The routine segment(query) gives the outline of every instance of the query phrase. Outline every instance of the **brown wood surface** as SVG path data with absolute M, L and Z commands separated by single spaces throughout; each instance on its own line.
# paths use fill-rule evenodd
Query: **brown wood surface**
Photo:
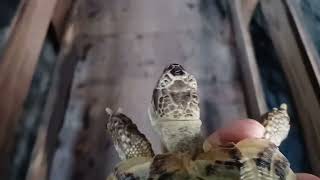
M 62 43 L 64 32 L 66 28 L 66 25 L 68 17 L 70 14 L 72 7 L 73 3 L 74 5 L 75 0 L 57 0 L 57 2 L 52 19 L 52 24 L 58 40 L 60 44 L 61 43 Z
M 257 5 L 259 1 L 260 0 L 233 0 L 233 3 L 237 5 L 241 13 L 241 18 L 244 24 L 244 26 L 248 27 L 249 25 Z
M 107 1 L 101 0 L 79 0 L 80 4 L 74 10 L 77 15 L 73 20 L 76 39 L 73 46 L 80 51 L 73 51 L 70 56 L 78 58 L 67 109 L 59 136 L 59 145 L 55 153 L 50 174 L 51 179 L 67 179 L 71 176 L 75 179 L 104 179 L 119 159 L 108 136 L 106 139 L 105 125 L 106 115 L 104 111 L 104 107 L 110 107 L 115 110 L 120 107 L 137 124 L 140 129 L 151 141 L 156 152 L 161 150 L 160 139 L 151 128 L 147 113 L 147 109 L 150 103 L 152 90 L 164 67 L 171 63 L 180 63 L 197 77 L 200 93 L 202 111 L 201 117 L 204 124 L 204 129 L 209 132 L 235 119 L 247 117 L 242 87 L 239 77 L 240 73 L 237 64 L 233 32 L 229 17 L 218 1 L 200 1 L 142 0 L 138 1 L 116 0 Z
M 71 56 L 76 49 L 73 48 L 74 36 L 73 27 L 72 21 L 68 21 L 68 24 L 64 34 L 64 36 L 61 47 L 61 50 L 57 59 L 57 64 L 55 70 L 53 74 L 53 78 L 51 86 L 49 90 L 48 97 L 42 115 L 42 121 L 36 136 L 35 144 L 33 150 L 26 177 L 26 180 L 44 180 L 48 179 L 49 174 L 49 170 L 51 167 L 52 157 L 58 143 L 58 134 L 62 125 L 64 120 L 64 116 L 68 103 L 69 99 L 70 87 L 72 83 L 73 75 L 77 61 L 76 57 Z
M 293 0 L 285 0 L 287 6 L 293 23 L 292 24 L 293 28 L 295 28 L 299 39 L 297 39 L 301 45 L 300 47 L 306 57 L 304 63 L 307 64 L 308 72 L 310 76 L 314 79 L 313 84 L 317 90 L 315 90 L 319 93 L 318 96 L 320 95 L 320 58 L 315 46 L 314 42 L 310 39 L 310 35 L 306 32 L 306 27 L 303 22 L 303 16 L 300 8 L 299 7 L 298 2 Z
M 28 92 L 29 88 L 42 46 L 56 1 L 54 0 L 23 0 L 18 11 L 11 27 L 11 33 L 0 61 L 0 100 L 0 115 L 1 119 L 0 124 L 0 171 L 1 175 L 7 172 L 6 167 L 9 160 L 8 155 L 13 144 L 15 127 L 17 127 L 17 120 L 23 104 Z
M 249 117 L 255 119 L 260 119 L 261 115 L 267 112 L 267 107 L 263 90 L 261 82 L 259 70 L 256 60 L 251 38 L 248 28 L 249 17 L 251 18 L 246 11 L 248 8 L 252 9 L 252 4 L 250 4 L 250 7 L 244 8 L 243 2 L 254 2 L 252 1 L 240 1 L 230 0 L 229 2 L 231 11 L 234 33 L 236 40 L 237 48 L 239 56 L 241 59 L 240 64 L 242 71 L 242 77 L 245 87 L 245 91 L 247 103 Z
M 267 1 L 261 1 L 261 7 L 267 23 L 268 30 L 275 48 L 277 54 L 284 71 L 294 99 L 297 111 L 304 134 L 304 138 L 307 146 L 308 154 L 312 167 L 313 172 L 317 175 L 320 175 L 320 123 L 319 119 L 320 115 L 320 106 L 317 95 L 311 81 L 304 63 L 304 59 L 307 58 L 299 47 L 299 43 L 296 38 L 294 31 L 289 21 L 285 6 L 282 1 L 276 0 L 269 0 Z

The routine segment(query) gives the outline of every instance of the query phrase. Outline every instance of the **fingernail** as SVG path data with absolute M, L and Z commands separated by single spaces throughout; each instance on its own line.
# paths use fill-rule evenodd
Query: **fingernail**
M 215 133 L 209 137 L 205 140 L 203 144 L 203 148 L 204 152 L 207 152 L 211 150 L 212 148 L 217 147 L 222 144 L 221 143 L 221 142 L 219 137 L 217 133 Z
M 211 148 L 212 150 L 212 145 L 210 144 L 208 140 L 205 140 L 203 144 L 203 148 L 204 152 L 206 152 L 210 151 Z

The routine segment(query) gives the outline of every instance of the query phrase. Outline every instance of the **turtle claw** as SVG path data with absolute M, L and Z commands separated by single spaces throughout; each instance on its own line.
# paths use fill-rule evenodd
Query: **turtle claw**
M 113 113 L 114 112 L 110 109 L 112 108 L 107 107 L 105 110 L 108 115 L 111 116 Z

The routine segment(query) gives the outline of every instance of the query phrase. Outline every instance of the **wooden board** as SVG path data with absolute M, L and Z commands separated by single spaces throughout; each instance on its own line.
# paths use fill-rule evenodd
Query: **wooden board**
M 297 111 L 304 134 L 304 138 L 306 143 L 313 171 L 316 175 L 320 175 L 320 153 L 319 155 L 320 147 L 320 123 L 319 119 L 320 115 L 320 107 L 317 95 L 311 81 L 304 63 L 305 56 L 299 47 L 299 43 L 296 38 L 294 31 L 289 21 L 285 6 L 282 1 L 276 0 L 270 0 L 266 1 L 261 1 L 261 5 L 262 9 L 272 41 L 281 64 L 284 71 L 294 99 Z
M 258 3 L 258 0 L 243 0 L 239 1 L 237 0 L 233 0 L 232 4 L 233 3 L 236 4 L 236 5 L 238 9 L 239 13 L 241 13 L 241 16 L 239 18 L 243 19 L 241 20 L 243 25 L 248 28 L 249 25 L 255 10 Z
M 51 178 L 66 179 L 71 176 L 77 179 L 103 179 L 112 169 L 119 160 L 110 140 L 106 135 L 104 127 L 106 116 L 103 109 L 108 106 L 115 110 L 120 107 L 137 124 L 140 129 L 151 141 L 156 152 L 161 150 L 160 138 L 152 131 L 147 114 L 147 109 L 150 103 L 152 90 L 164 67 L 171 63 L 180 63 L 197 77 L 200 90 L 202 113 L 201 117 L 204 123 L 204 128 L 209 132 L 235 119 L 247 117 L 241 82 L 238 77 L 240 73 L 237 64 L 235 48 L 233 42 L 233 33 L 229 18 L 224 8 L 219 1 L 199 1 L 143 0 L 139 1 L 115 0 L 108 1 L 100 0 L 81 0 L 79 6 L 73 11 L 77 12 L 77 17 L 73 18 L 75 36 L 78 37 L 74 45 L 81 51 L 72 52 L 72 57 L 78 57 L 78 61 L 67 110 L 59 137 L 59 145 L 54 157 L 51 172 Z M 74 169 L 71 173 L 66 169 Z
M 7 172 L 6 167 L 9 162 L 8 155 L 12 147 L 14 138 L 14 132 L 17 125 L 17 120 L 24 101 L 27 95 L 32 78 L 39 55 L 55 5 L 56 0 L 23 0 L 20 5 L 19 9 L 14 20 L 14 23 L 11 27 L 11 32 L 1 59 L 0 72 L 0 92 L 1 90 L 0 99 L 1 99 L 0 106 L 0 115 L 1 119 L 0 124 L 0 157 L 1 161 L 0 168 L 1 178 L 2 174 Z
M 67 21 L 69 17 L 72 7 L 75 1 L 76 0 L 58 0 L 55 9 L 54 14 L 51 20 L 59 43 L 62 43 L 64 32 L 66 28 Z
M 299 43 L 301 49 L 306 57 L 304 62 L 306 65 L 308 72 L 310 76 L 313 80 L 313 85 L 316 89 L 316 92 L 318 92 L 318 97 L 320 100 L 320 58 L 315 46 L 314 42 L 309 38 L 311 38 L 309 34 L 307 33 L 305 24 L 303 22 L 302 12 L 298 6 L 298 2 L 294 1 L 286 0 L 286 6 L 287 6 L 291 16 L 292 24 L 293 28 L 295 28 L 297 35 L 297 40 Z
M 64 121 L 64 116 L 68 103 L 69 99 L 69 95 L 73 77 L 73 75 L 77 61 L 77 57 L 70 56 L 76 49 L 73 48 L 74 37 L 72 25 L 72 21 L 70 21 L 66 29 L 66 32 L 63 39 L 64 39 L 59 56 L 57 59 L 57 64 L 55 70 L 53 74 L 53 78 L 51 86 L 49 90 L 48 97 L 42 115 L 42 121 L 38 130 L 36 137 L 35 144 L 33 150 L 31 159 L 26 176 L 26 180 L 46 180 L 49 175 L 48 172 L 51 167 L 52 157 L 55 151 L 56 147 L 58 143 L 58 135 L 61 127 Z
M 255 119 L 260 119 L 261 115 L 267 112 L 267 107 L 263 90 L 261 82 L 259 70 L 257 64 L 253 47 L 251 37 L 248 31 L 248 23 L 252 15 L 253 9 L 252 5 L 255 7 L 256 3 L 248 5 L 249 7 L 243 5 L 244 2 L 250 3 L 249 2 L 253 3 L 253 1 L 237 1 L 231 0 L 229 1 L 231 12 L 234 31 L 234 35 L 236 39 L 238 53 L 241 59 L 240 65 L 242 70 L 242 78 L 245 86 L 245 90 L 249 117 Z M 248 14 L 247 9 L 251 9 L 251 15 Z

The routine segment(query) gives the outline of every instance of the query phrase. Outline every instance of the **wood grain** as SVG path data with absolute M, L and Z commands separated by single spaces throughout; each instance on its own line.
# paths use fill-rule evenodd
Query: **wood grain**
M 261 115 L 267 112 L 267 109 L 264 92 L 262 87 L 260 75 L 256 60 L 251 38 L 248 28 L 248 17 L 249 19 L 248 13 L 246 13 L 242 3 L 245 1 L 237 1 L 231 0 L 229 2 L 231 10 L 234 33 L 236 40 L 237 47 L 237 51 L 241 59 L 240 64 L 242 72 L 243 81 L 245 86 L 245 90 L 249 117 L 255 119 L 260 119 Z M 251 0 L 247 2 L 252 2 Z
M 53 78 L 52 83 L 49 90 L 48 97 L 42 115 L 42 121 L 36 136 L 35 144 L 33 150 L 26 177 L 26 180 L 46 180 L 49 174 L 51 167 L 54 152 L 58 143 L 58 137 L 60 129 L 64 121 L 64 117 L 66 109 L 68 105 L 71 86 L 73 78 L 73 75 L 77 61 L 76 57 L 71 56 L 76 49 L 73 48 L 74 37 L 73 34 L 72 24 L 70 23 L 67 28 L 61 48 L 61 50 L 57 59 L 57 64 L 55 70 L 53 74 Z
M 301 10 L 298 5 L 298 2 L 296 1 L 289 0 L 285 0 L 286 6 L 287 6 L 290 13 L 290 18 L 292 19 L 292 23 L 291 24 L 293 28 L 295 28 L 297 35 L 297 41 L 299 42 L 300 46 L 299 46 L 303 52 L 306 57 L 304 62 L 306 65 L 309 75 L 314 79 L 313 81 L 313 85 L 316 89 L 316 92 L 318 92 L 318 96 L 320 99 L 320 66 L 319 61 L 320 63 L 320 58 L 315 46 L 314 42 L 309 38 L 311 38 L 309 34 L 307 32 L 305 28 L 306 27 L 303 22 L 303 16 Z
M 234 3 L 237 4 L 238 8 L 240 9 L 242 14 L 241 17 L 243 20 L 244 26 L 248 27 L 249 25 L 257 5 L 259 1 L 260 0 L 243 0 L 237 1 L 239 0 L 234 0 L 233 4 Z
M 3 54 L 1 57 L 0 72 L 0 100 L 1 98 L 0 107 L 0 115 L 1 119 L 0 124 L 0 156 L 1 162 L 0 169 L 0 173 L 6 172 L 5 168 L 6 168 L 8 161 L 8 155 L 13 144 L 15 127 L 17 127 L 17 119 L 22 108 L 23 103 L 27 95 L 42 46 L 55 5 L 56 1 L 54 0 L 23 0 L 17 13 L 15 18 L 14 23 L 11 27 L 11 31 L 10 36 Z
M 210 132 L 235 119 L 247 117 L 241 81 L 238 77 L 240 73 L 237 64 L 236 52 L 234 50 L 232 26 L 222 7 L 218 7 L 219 1 L 199 1 L 143 0 L 139 1 L 113 0 L 108 1 L 100 0 L 81 0 L 79 6 L 74 10 L 78 15 L 73 19 L 77 40 L 73 45 L 81 51 L 71 52 L 73 57 L 78 57 L 76 69 L 62 128 L 58 139 L 60 143 L 54 156 L 51 174 L 59 179 L 64 179 L 71 176 L 75 179 L 103 179 L 113 168 L 119 159 L 110 139 L 106 135 L 104 127 L 106 115 L 103 110 L 108 106 L 115 110 L 120 107 L 137 125 L 140 129 L 151 141 L 156 152 L 161 152 L 160 139 L 152 129 L 148 119 L 147 110 L 151 100 L 152 90 L 164 67 L 171 63 L 179 63 L 195 75 L 198 80 L 200 92 L 202 111 L 201 117 L 204 125 L 204 129 Z M 57 172 L 65 172 L 71 165 L 73 172 L 60 174 Z M 59 166 L 60 163 L 68 166 Z M 79 131 L 78 126 L 82 126 Z
M 319 119 L 320 115 L 320 109 L 319 100 L 316 92 L 313 86 L 306 67 L 304 63 L 304 59 L 307 58 L 299 47 L 299 42 L 298 42 L 291 24 L 290 24 L 288 15 L 283 1 L 275 0 L 269 0 L 267 1 L 261 1 L 261 5 L 262 9 L 272 41 L 281 64 L 284 71 L 294 99 L 297 111 L 304 134 L 304 138 L 306 143 L 313 171 L 316 175 L 320 175 L 320 153 L 319 155 L 320 147 L 320 123 Z
M 57 3 L 54 12 L 55 12 L 51 20 L 59 43 L 62 43 L 64 32 L 66 28 L 67 21 L 69 17 L 70 13 L 72 9 L 73 3 L 74 5 L 75 0 L 57 0 Z

